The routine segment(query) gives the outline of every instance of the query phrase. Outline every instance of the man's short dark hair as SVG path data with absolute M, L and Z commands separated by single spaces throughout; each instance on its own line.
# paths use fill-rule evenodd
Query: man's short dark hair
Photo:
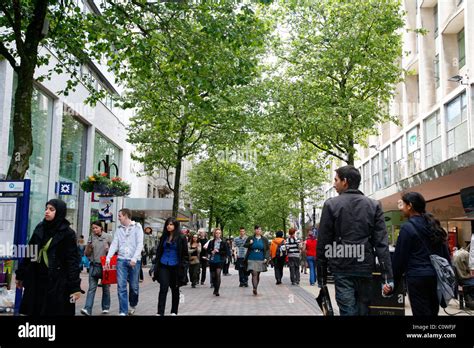
M 260 226 L 259 225 L 255 225 L 254 228 L 256 230 L 260 228 Z
M 358 189 L 360 184 L 361 178 L 361 177 L 360 173 L 358 169 L 351 165 L 346 165 L 335 170 L 340 180 L 342 181 L 346 179 L 348 183 L 349 189 Z
M 122 215 L 127 216 L 130 220 L 132 217 L 132 212 L 131 210 L 127 208 L 124 208 L 118 211 L 121 212 Z
M 239 230 L 245 230 L 245 227 L 240 227 Z

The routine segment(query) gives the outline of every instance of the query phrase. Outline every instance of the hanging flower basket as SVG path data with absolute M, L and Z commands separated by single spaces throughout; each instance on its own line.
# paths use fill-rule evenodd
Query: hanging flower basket
M 86 192 L 94 192 L 99 194 L 102 196 L 126 196 L 130 194 L 131 187 L 128 183 L 123 181 L 120 177 L 115 177 L 111 179 L 107 178 L 107 173 L 96 173 L 93 175 L 88 177 L 88 179 L 81 182 L 81 188 Z

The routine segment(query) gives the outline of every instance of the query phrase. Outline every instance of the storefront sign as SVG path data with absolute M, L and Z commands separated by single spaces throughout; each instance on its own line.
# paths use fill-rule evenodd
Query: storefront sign
M 73 183 L 71 182 L 59 182 L 56 187 L 56 193 L 58 193 L 60 195 L 72 195 L 73 193 Z
M 7 181 L 2 181 L 4 182 L 0 182 L 0 191 L 5 192 L 23 192 L 24 190 L 24 184 L 23 182 Z
M 112 214 L 113 208 L 113 197 L 100 197 L 99 200 L 99 220 L 106 221 L 113 221 L 113 212 Z

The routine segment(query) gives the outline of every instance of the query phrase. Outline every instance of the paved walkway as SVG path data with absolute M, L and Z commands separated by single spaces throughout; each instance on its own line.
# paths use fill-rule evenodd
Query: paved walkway
M 239 288 L 238 272 L 233 269 L 230 270 L 230 276 L 222 276 L 222 280 L 219 297 L 213 296 L 213 291 L 210 287 L 208 274 L 205 285 L 198 285 L 195 289 L 189 285 L 181 288 L 181 302 L 179 308 L 179 315 L 260 315 L 264 316 L 275 315 L 281 316 L 302 315 L 321 315 L 314 296 L 302 287 L 298 286 L 292 286 L 289 280 L 289 269 L 285 268 L 284 272 L 283 285 L 275 285 L 274 271 L 271 267 L 267 272 L 261 273 L 257 296 L 253 295 L 249 278 L 249 288 Z M 159 284 L 152 281 L 148 274 L 148 268 L 144 268 L 144 282 L 140 283 L 139 302 L 135 315 L 155 315 L 157 311 L 158 294 Z M 111 285 L 111 302 L 110 315 L 118 315 L 117 285 Z M 101 304 L 102 289 L 98 288 L 96 294 L 93 310 L 93 315 L 101 315 Z M 88 285 L 88 274 L 84 271 L 81 275 L 82 280 L 81 285 L 82 289 L 87 291 Z M 81 316 L 80 309 L 84 306 L 86 294 L 84 294 L 76 305 L 76 313 Z M 166 315 L 170 314 L 171 300 L 171 295 L 169 291 L 167 300 Z M 306 275 L 302 274 L 301 284 L 309 282 Z

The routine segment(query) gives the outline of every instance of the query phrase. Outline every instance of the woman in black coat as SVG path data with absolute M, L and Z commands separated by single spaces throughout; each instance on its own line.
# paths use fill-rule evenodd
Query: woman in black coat
M 168 290 L 169 287 L 172 292 L 172 300 L 171 315 L 178 315 L 179 297 L 179 287 L 186 284 L 186 267 L 189 260 L 187 240 L 181 233 L 179 222 L 174 218 L 170 217 L 165 221 L 164 230 L 157 247 L 154 273 L 153 280 L 157 280 L 160 285 L 158 304 L 158 315 L 164 315 Z
M 221 272 L 223 267 L 226 260 L 230 255 L 229 245 L 221 239 L 222 231 L 217 227 L 214 231 L 214 237 L 209 243 L 207 248 L 207 252 L 208 256 L 212 282 L 214 289 L 213 295 L 219 296 L 219 291 L 221 280 Z
M 29 246 L 37 246 L 36 260 L 25 258 L 20 264 L 16 274 L 17 288 L 25 288 L 20 308 L 20 314 L 39 316 L 46 315 L 53 315 L 57 316 L 64 315 L 75 316 L 75 303 L 83 292 L 80 288 L 80 258 L 77 246 L 76 233 L 70 228 L 70 224 L 66 217 L 67 208 L 65 203 L 58 199 L 52 199 L 46 203 L 45 219 L 37 225 L 29 242 Z

